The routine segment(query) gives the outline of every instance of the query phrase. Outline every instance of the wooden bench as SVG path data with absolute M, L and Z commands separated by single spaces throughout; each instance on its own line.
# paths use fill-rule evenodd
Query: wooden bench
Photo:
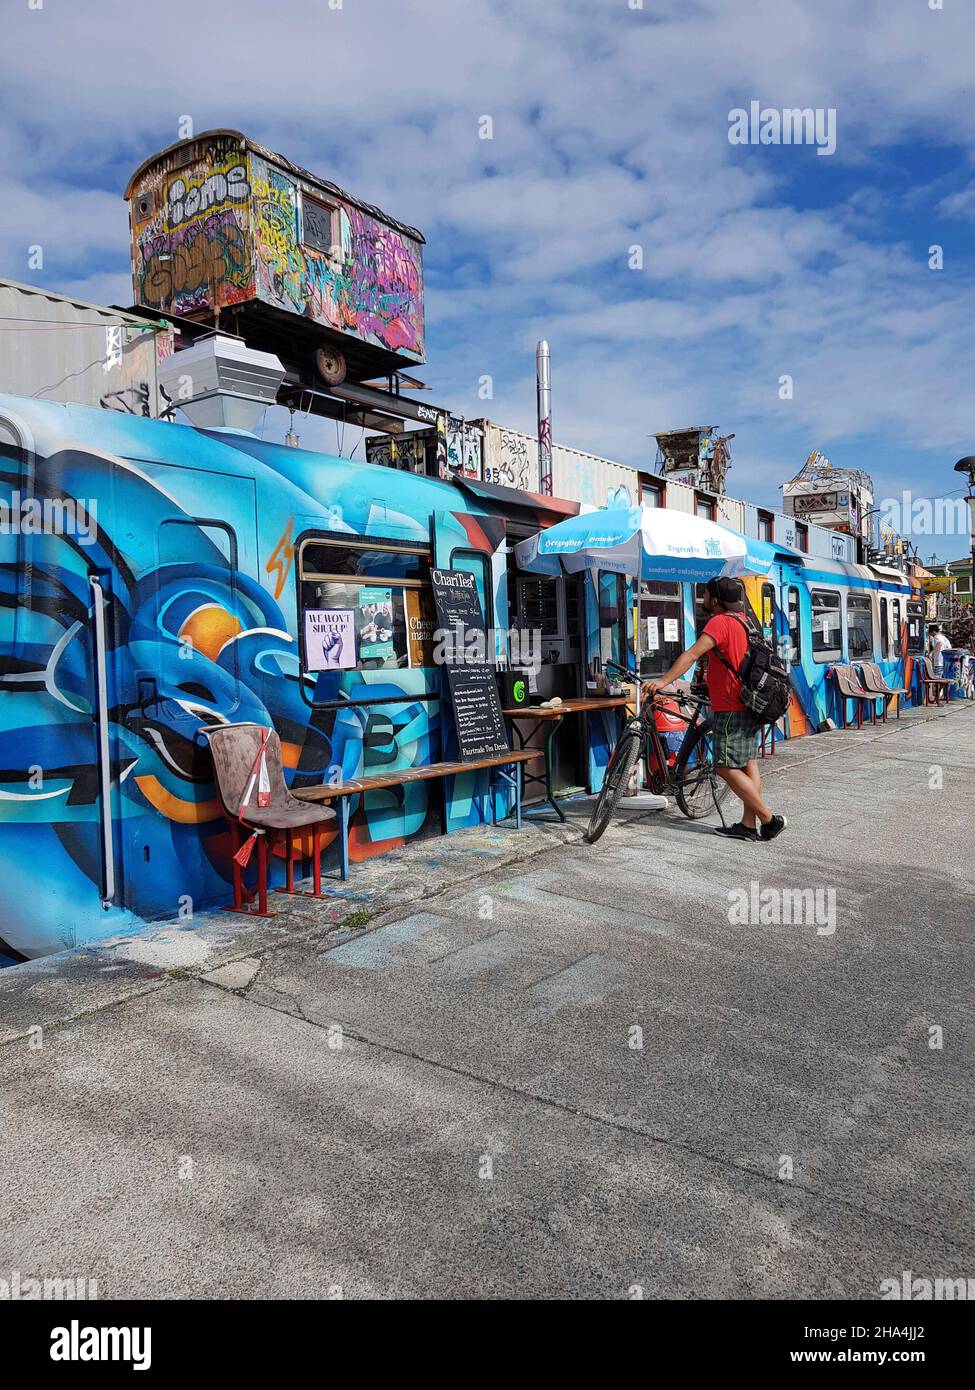
M 375 791 L 487 769 L 494 769 L 514 789 L 516 826 L 521 828 L 521 778 L 517 770 L 520 765 L 538 756 L 538 750 L 519 750 L 468 761 L 447 761 L 352 779 L 338 783 L 325 783 L 315 786 L 293 789 L 292 794 L 298 800 L 311 803 L 337 802 L 340 836 L 340 866 L 342 878 L 347 880 L 349 872 L 348 836 L 349 828 L 349 797 Z M 492 797 L 492 822 L 497 824 L 496 814 Z M 509 774 L 504 769 L 509 767 L 513 769 Z

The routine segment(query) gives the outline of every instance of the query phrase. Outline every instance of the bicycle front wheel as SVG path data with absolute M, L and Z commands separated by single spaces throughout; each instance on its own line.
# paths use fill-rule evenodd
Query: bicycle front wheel
M 639 754 L 641 742 L 641 735 L 638 729 L 630 727 L 625 730 L 615 748 L 607 766 L 602 788 L 596 802 L 585 837 L 587 843 L 593 844 L 601 837 L 628 783 L 630 774 Z
M 708 721 L 701 724 L 690 742 L 682 748 L 674 770 L 675 794 L 678 805 L 684 815 L 693 820 L 707 817 L 723 803 L 730 790 L 727 783 L 715 776 L 711 725 Z

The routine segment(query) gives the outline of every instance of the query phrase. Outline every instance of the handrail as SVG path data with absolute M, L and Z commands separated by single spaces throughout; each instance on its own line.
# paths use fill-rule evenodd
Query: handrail
M 103 881 L 102 904 L 105 909 L 112 907 L 116 889 L 113 825 L 111 793 L 112 786 L 110 752 L 108 706 L 106 639 L 105 632 L 105 596 L 100 577 L 91 574 L 89 581 L 94 597 L 93 607 L 97 712 L 96 717 L 99 754 L 99 779 L 101 798 L 101 820 L 103 851 Z

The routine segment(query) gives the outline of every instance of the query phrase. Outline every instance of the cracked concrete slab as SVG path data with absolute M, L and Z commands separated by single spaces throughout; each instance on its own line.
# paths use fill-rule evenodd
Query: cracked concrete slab
M 209 948 L 204 959 L 162 970 L 156 944 L 138 961 L 111 948 L 0 973 L 0 1000 L 10 1041 L 0 1049 L 0 1268 L 75 1270 L 97 1279 L 108 1297 L 321 1297 L 340 1287 L 347 1297 L 625 1297 L 635 1284 L 649 1297 L 877 1297 L 880 1281 L 908 1268 L 966 1277 L 975 1256 L 971 988 L 972 895 L 967 864 L 957 856 L 955 826 L 969 815 L 975 711 L 962 708 L 873 733 L 807 739 L 766 762 L 770 799 L 790 816 L 790 830 L 771 846 L 734 846 L 672 812 L 619 819 L 594 848 L 580 843 L 587 810 L 568 804 L 568 823 L 402 851 L 391 865 L 362 865 L 357 895 L 287 909 L 269 925 L 225 916 L 214 936 L 192 923 Z M 822 935 L 815 922 L 731 921 L 728 905 L 754 888 L 834 890 L 834 930 Z M 51 1016 L 39 1047 L 25 1020 Z M 942 791 L 928 789 L 931 764 L 947 769 Z

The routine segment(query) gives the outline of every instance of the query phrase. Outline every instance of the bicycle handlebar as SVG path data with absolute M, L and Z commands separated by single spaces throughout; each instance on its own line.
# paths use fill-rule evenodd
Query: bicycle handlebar
M 669 695 L 659 690 L 651 703 L 656 706 L 658 697 L 666 699 L 674 699 L 701 706 L 709 703 L 709 696 L 705 693 L 696 693 L 693 687 L 683 691 L 674 691 Z M 629 682 L 641 688 L 644 682 L 644 678 L 613 660 L 607 659 L 603 664 L 607 671 L 611 669 L 618 672 Z

